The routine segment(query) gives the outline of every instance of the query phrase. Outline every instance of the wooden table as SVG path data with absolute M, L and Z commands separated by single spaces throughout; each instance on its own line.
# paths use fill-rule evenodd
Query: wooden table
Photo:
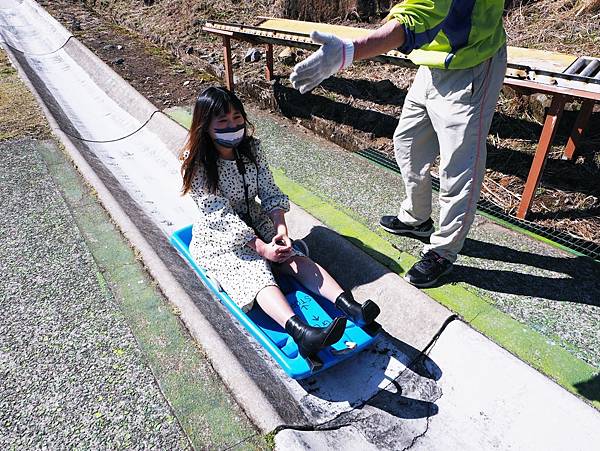
M 528 213 L 537 188 L 559 123 L 566 103 L 576 99 L 581 101 L 582 105 L 564 151 L 564 158 L 573 159 L 576 149 L 589 121 L 595 103 L 600 101 L 600 92 L 569 88 L 528 80 L 525 73 L 521 78 L 512 76 L 520 70 L 507 70 L 504 84 L 524 93 L 540 93 L 552 95 L 552 102 L 546 117 L 517 213 L 517 218 L 524 219 Z M 231 52 L 231 38 L 257 44 L 266 45 L 266 80 L 270 82 L 274 78 L 273 61 L 273 44 L 314 50 L 320 47 L 307 36 L 312 29 L 335 33 L 348 39 L 361 36 L 372 31 L 358 28 L 280 19 L 266 18 L 258 27 L 240 24 L 210 23 L 203 27 L 204 31 L 222 36 L 225 67 L 225 86 L 232 91 L 234 86 Z M 515 66 L 540 64 L 545 62 L 545 68 L 560 73 L 576 60 L 576 56 L 509 46 L 509 63 L 513 62 Z M 404 55 L 396 50 L 372 59 L 379 61 L 407 67 L 417 67 Z

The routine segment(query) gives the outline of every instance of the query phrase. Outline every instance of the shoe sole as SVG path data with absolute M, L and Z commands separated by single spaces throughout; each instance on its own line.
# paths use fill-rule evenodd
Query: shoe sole
M 360 320 L 357 324 L 360 328 L 370 324 L 374 322 L 375 319 L 380 315 L 380 309 L 372 300 L 368 300 L 363 303 L 361 310 L 364 320 L 363 324 Z
M 392 229 L 389 228 L 380 224 L 381 227 L 388 232 L 393 234 L 400 235 L 412 235 L 419 238 L 428 237 L 433 234 L 434 230 L 432 229 L 431 229 L 427 231 L 420 231 L 406 230 L 400 231 Z
M 331 329 L 327 335 L 325 335 L 319 345 L 320 349 L 313 353 L 307 353 L 302 349 L 298 346 L 299 353 L 303 358 L 307 359 L 311 357 L 315 357 L 321 350 L 338 342 L 342 338 L 346 328 L 346 323 L 345 318 L 339 317 L 334 319 L 335 326 Z
M 335 343 L 341 339 L 345 331 L 346 327 L 346 321 L 343 320 L 343 318 L 336 318 L 334 321 L 336 324 L 324 338 L 321 347 L 325 347 L 330 346 Z M 341 323 L 341 326 L 337 325 Z
M 412 282 L 408 279 L 406 275 L 403 277 L 407 282 L 416 287 L 421 288 L 428 288 L 435 285 L 442 277 L 448 274 L 453 270 L 453 266 L 451 266 L 441 274 L 435 279 L 432 281 L 421 284 L 416 284 Z

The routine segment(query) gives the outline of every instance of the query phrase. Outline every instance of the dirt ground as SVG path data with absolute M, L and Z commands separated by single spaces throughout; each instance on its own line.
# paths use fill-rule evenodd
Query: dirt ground
M 20 80 L 17 72 L 11 64 L 5 52 L 0 49 L 0 141 L 18 138 L 26 137 L 38 139 L 45 139 L 50 137 L 50 131 L 46 124 L 45 118 L 37 107 L 33 96 Z
M 162 0 L 145 7 L 143 1 L 111 0 L 79 2 L 75 0 L 48 0 L 39 2 L 79 39 L 158 107 L 191 106 L 198 92 L 206 86 L 220 83 L 223 70 L 220 40 L 200 30 L 206 19 L 248 23 L 263 15 L 277 15 L 276 3 L 267 0 L 247 2 L 183 0 Z M 277 112 L 307 127 L 350 150 L 373 148 L 393 157 L 391 137 L 395 128 L 407 90 L 414 76 L 413 70 L 370 62 L 362 62 L 326 81 L 309 95 L 302 96 L 291 87 L 287 78 L 295 61 L 307 54 L 298 50 L 290 56 L 276 57 L 275 72 L 279 77 L 275 83 L 264 82 L 264 58 L 256 63 L 243 62 L 250 45 L 233 41 L 233 60 L 237 86 L 246 101 Z M 585 240 L 600 244 L 600 113 L 594 113 L 586 135 L 578 150 L 575 161 L 564 161 L 560 157 L 577 112 L 567 111 L 563 118 L 528 219 L 538 224 L 556 229 Z M 541 122 L 550 100 L 543 96 L 518 96 L 506 87 L 500 100 L 488 140 L 488 164 L 482 195 L 511 215 L 516 211 L 541 130 Z M 553 0 L 552 9 L 548 0 L 534 1 L 512 1 L 513 7 L 506 15 L 505 22 L 509 37 L 509 44 L 596 56 L 600 45 L 600 20 L 593 13 L 576 15 L 570 0 Z M 358 25 L 353 15 L 332 22 L 371 28 L 378 26 L 379 17 Z M 276 56 L 282 51 L 283 47 L 274 47 Z M 539 29 L 551 29 L 552 33 L 540 33 Z

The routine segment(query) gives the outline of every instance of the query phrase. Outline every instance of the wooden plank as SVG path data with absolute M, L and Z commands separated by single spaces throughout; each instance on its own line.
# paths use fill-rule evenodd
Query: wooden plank
M 231 50 L 231 44 L 229 36 L 223 36 L 223 49 L 224 55 L 225 77 L 225 84 L 228 89 L 233 92 L 234 90 L 234 84 L 232 63 Z

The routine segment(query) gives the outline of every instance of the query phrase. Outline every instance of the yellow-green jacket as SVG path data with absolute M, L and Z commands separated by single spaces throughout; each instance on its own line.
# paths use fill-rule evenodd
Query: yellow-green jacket
M 405 43 L 399 50 L 407 55 L 415 64 L 438 68 L 461 69 L 473 67 L 494 55 L 506 40 L 502 19 L 504 0 L 405 0 L 391 8 L 388 18 L 398 20 L 403 26 L 406 38 Z

